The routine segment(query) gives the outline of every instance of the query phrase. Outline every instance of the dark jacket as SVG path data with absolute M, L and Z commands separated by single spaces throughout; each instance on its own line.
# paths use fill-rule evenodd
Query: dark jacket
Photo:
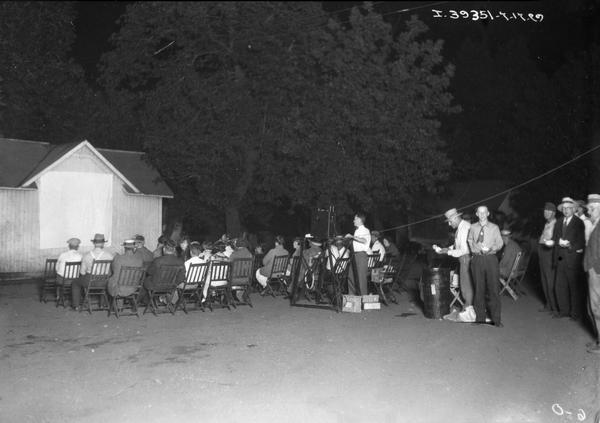
M 148 275 L 144 283 L 144 287 L 149 288 L 153 288 L 159 282 L 160 274 L 159 268 L 163 265 L 177 265 L 181 267 L 181 269 L 177 276 L 176 284 L 182 283 L 185 279 L 185 273 L 184 260 L 172 254 L 168 254 L 154 259 L 147 272 Z
M 553 239 L 555 243 L 553 259 L 554 266 L 563 261 L 566 263 L 567 267 L 575 268 L 581 265 L 582 251 L 585 247 L 585 233 L 584 224 L 581 219 L 574 215 L 571 219 L 567 227 L 564 226 L 564 217 L 558 220 L 555 225 Z M 561 239 L 570 241 L 570 246 L 565 248 L 560 246 L 558 241 Z
M 586 272 L 593 268 L 595 272 L 600 274 L 600 225 L 597 225 L 593 230 L 590 235 L 588 242 L 585 252 L 583 264 L 584 268 Z

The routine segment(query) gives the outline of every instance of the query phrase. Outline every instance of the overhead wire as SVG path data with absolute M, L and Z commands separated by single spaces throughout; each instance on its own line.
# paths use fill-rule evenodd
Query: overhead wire
M 481 199 L 466 205 L 462 205 L 456 209 L 461 210 L 477 205 L 481 205 L 487 201 L 510 192 L 527 185 L 548 175 L 568 165 L 600 148 L 600 144 L 591 148 L 563 163 L 551 169 L 512 187 L 490 196 Z M 397 226 L 380 230 L 379 232 L 389 232 L 395 230 L 409 227 L 435 220 L 444 217 L 444 214 L 438 214 L 420 220 Z

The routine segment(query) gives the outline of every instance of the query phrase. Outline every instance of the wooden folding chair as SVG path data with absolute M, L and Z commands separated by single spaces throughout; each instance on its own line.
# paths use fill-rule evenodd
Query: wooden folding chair
M 262 268 L 262 259 L 264 258 L 264 254 L 255 254 L 253 258 L 252 276 L 252 280 L 251 287 L 253 292 L 261 292 L 262 288 L 262 287 L 256 278 L 256 272 L 261 266 Z
M 460 284 L 460 280 L 458 285 L 453 285 L 453 277 L 456 273 L 452 270 L 450 273 L 450 291 L 453 296 L 453 299 L 450 304 L 450 309 L 452 309 L 455 303 L 459 303 L 461 307 L 461 309 L 464 309 L 464 302 L 461 298 L 461 293 L 459 288 Z
M 521 275 L 519 272 L 519 265 L 523 252 L 519 251 L 515 259 L 509 275 L 506 279 L 500 277 L 500 282 L 501 286 L 500 295 L 505 291 L 516 301 L 518 299 L 518 295 L 515 291 L 517 288 L 517 280 L 522 279 L 522 274 L 524 274 L 523 270 Z
M 149 307 L 155 316 L 163 312 L 159 311 L 159 304 L 164 304 L 168 312 L 174 315 L 174 307 L 171 302 L 171 297 L 176 289 L 177 285 L 177 278 L 180 272 L 184 270 L 182 265 L 161 265 L 158 270 L 159 274 L 158 282 L 152 288 L 148 288 L 148 294 L 149 298 L 148 303 L 145 308 L 143 314 L 145 314 Z
M 206 302 L 211 312 L 213 311 L 213 304 L 217 304 L 222 308 L 226 308 L 231 311 L 230 306 L 234 306 L 232 296 L 230 275 L 231 263 L 224 261 L 212 261 L 210 264 L 210 280 L 206 283 L 209 283 L 207 294 Z
M 196 263 L 190 265 L 186 273 L 186 278 L 181 287 L 177 286 L 177 293 L 178 297 L 174 307 L 173 314 L 180 306 L 187 315 L 187 302 L 195 299 L 196 304 L 200 304 L 202 297 L 202 293 L 208 272 L 209 267 L 209 263 Z
M 231 282 L 231 289 L 233 293 L 234 304 L 241 305 L 248 305 L 253 308 L 249 293 L 253 275 L 252 271 L 253 269 L 253 258 L 248 258 L 246 259 L 236 259 L 232 261 L 231 266 L 230 278 Z M 239 300 L 237 296 L 237 292 L 243 292 L 242 297 L 243 301 Z
M 43 281 L 41 289 L 40 302 L 47 303 L 47 294 L 52 294 L 56 300 L 57 289 L 56 282 L 57 275 L 56 274 L 56 269 L 57 259 L 46 259 L 45 264 Z
M 117 282 L 116 292 L 119 293 L 112 298 L 111 305 L 108 311 L 108 316 L 110 316 L 111 308 L 118 319 L 125 307 L 127 300 L 129 303 L 130 315 L 135 315 L 139 318 L 139 312 L 137 306 L 139 291 L 141 287 L 143 279 L 145 275 L 145 270 L 141 267 L 129 267 L 125 266 L 121 267 Z
M 60 305 L 66 308 L 65 302 L 65 298 L 70 301 L 71 297 L 71 286 L 72 282 L 80 277 L 80 271 L 81 261 L 76 262 L 67 262 L 65 265 L 64 276 L 57 275 L 57 295 L 56 308 Z
M 280 256 L 275 256 L 273 262 L 270 275 L 267 280 L 266 293 L 271 295 L 274 297 L 277 295 L 287 295 L 287 289 L 286 284 L 284 279 L 289 260 L 289 255 L 282 255 Z M 278 283 L 278 289 L 276 290 L 273 289 L 273 283 Z
M 91 302 L 91 298 L 96 297 L 98 298 L 98 308 L 94 310 L 109 310 L 109 302 L 107 294 L 107 286 L 111 273 L 111 266 L 112 260 L 94 260 L 92 266 L 91 272 L 87 287 L 84 287 L 84 297 L 82 307 L 79 312 L 86 308 L 91 315 L 92 309 Z
M 377 252 L 373 254 L 369 254 L 368 257 L 367 265 L 369 272 L 374 268 L 379 267 L 380 267 L 380 256 Z
M 331 283 L 333 286 L 333 298 L 330 299 L 332 305 L 337 312 L 341 312 L 343 305 L 343 295 L 342 290 L 347 282 L 350 265 L 350 257 L 341 257 L 336 260 L 335 265 L 331 274 L 332 278 Z

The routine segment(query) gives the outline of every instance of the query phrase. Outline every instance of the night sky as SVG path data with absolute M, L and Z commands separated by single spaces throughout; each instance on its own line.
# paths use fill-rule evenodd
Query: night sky
M 599 10 L 592 2 L 578 1 L 476 2 L 373 2 L 375 10 L 379 11 L 391 24 L 406 19 L 415 14 L 430 27 L 429 38 L 442 39 L 446 42 L 444 53 L 446 60 L 452 62 L 452 56 L 465 38 L 480 38 L 485 32 L 495 44 L 502 43 L 514 37 L 524 37 L 530 42 L 528 46 L 540 69 L 549 73 L 557 69 L 568 56 L 585 50 L 593 40 L 600 39 L 598 32 Z M 96 66 L 102 53 L 110 49 L 109 36 L 119 28 L 117 21 L 126 10 L 128 2 L 81 2 L 76 2 L 78 17 L 74 23 L 77 38 L 73 48 L 72 55 L 85 69 L 88 76 L 92 81 L 97 75 Z M 510 17 L 509 21 L 502 17 L 492 20 L 473 21 L 472 16 L 468 18 L 450 19 L 449 10 L 463 11 L 488 10 L 497 16 L 503 11 Z M 333 16 L 337 16 L 343 20 L 347 18 L 349 8 L 362 2 L 345 2 L 333 1 L 323 3 L 323 8 Z M 512 12 L 543 14 L 543 20 L 539 23 L 529 21 L 525 22 L 512 18 Z M 433 9 L 441 11 L 447 17 L 435 19 Z

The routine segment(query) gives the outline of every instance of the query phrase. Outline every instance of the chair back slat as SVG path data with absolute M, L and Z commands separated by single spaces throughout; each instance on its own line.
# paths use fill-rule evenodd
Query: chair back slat
M 158 270 L 159 276 L 158 283 L 155 284 L 153 290 L 157 291 L 162 290 L 168 290 L 175 287 L 177 281 L 177 277 L 180 271 L 184 270 L 183 266 L 177 265 L 161 265 Z
M 49 279 L 55 279 L 56 277 L 56 271 L 57 259 L 46 259 L 44 273 L 44 279 L 48 280 Z
M 195 263 L 190 265 L 187 271 L 186 276 L 186 284 L 199 284 L 204 282 L 207 274 L 208 266 L 209 268 L 209 263 Z
M 65 263 L 64 278 L 65 279 L 75 279 L 79 277 L 81 262 L 79 261 L 77 262 L 69 262 Z
M 251 275 L 252 277 L 253 259 L 251 258 L 246 258 L 244 259 L 236 259 L 232 261 L 231 268 L 231 279 L 237 281 L 246 279 L 249 283 Z
M 348 272 L 349 268 L 348 263 L 349 265 L 350 259 L 351 258 L 345 257 L 341 257 L 337 259 L 336 264 L 334 269 L 334 273 L 337 275 L 343 275 Z
M 112 261 L 113 260 L 94 260 L 92 264 L 91 273 L 91 275 L 110 275 L 110 269 Z
M 271 273 L 271 277 L 275 277 L 280 276 L 286 271 L 289 259 L 289 255 L 282 255 L 280 256 L 275 256 L 273 262 L 272 270 Z
M 117 283 L 118 286 L 126 287 L 130 287 L 141 286 L 142 280 L 145 273 L 144 269 L 140 267 L 133 267 L 125 266 L 121 267 Z
M 367 265 L 369 270 L 373 269 L 374 268 L 378 266 L 380 255 L 378 254 L 372 254 L 368 255 L 368 260 Z
M 210 279 L 211 283 L 218 282 L 228 282 L 229 280 L 230 263 L 222 261 L 212 261 L 210 264 Z

